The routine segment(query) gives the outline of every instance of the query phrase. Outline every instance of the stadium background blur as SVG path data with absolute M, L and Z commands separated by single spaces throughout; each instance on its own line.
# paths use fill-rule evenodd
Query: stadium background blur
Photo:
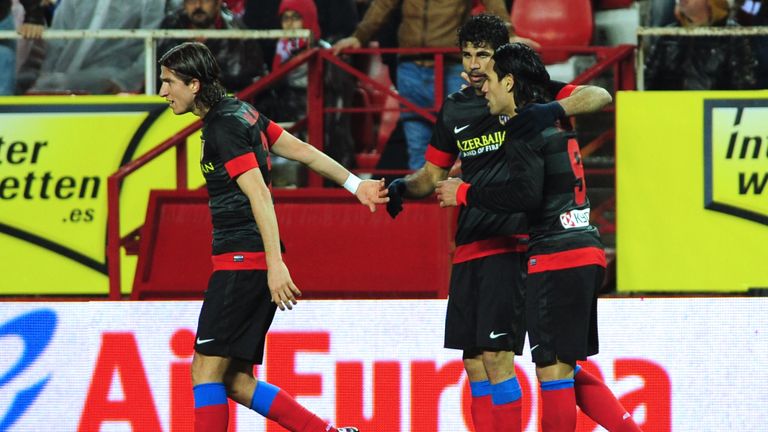
M 760 430 L 768 421 L 763 405 L 768 399 L 764 360 L 768 355 L 767 275 L 763 251 L 768 243 L 768 164 L 768 94 L 759 86 L 747 90 L 645 91 L 643 63 L 655 40 L 676 30 L 665 14 L 675 1 L 514 1 L 511 18 L 518 34 L 539 41 L 553 79 L 604 86 L 615 98 L 606 111 L 573 119 L 585 157 L 593 214 L 609 252 L 610 266 L 599 303 L 602 352 L 583 366 L 605 380 L 646 432 Z M 192 116 L 174 117 L 144 78 L 134 90 L 105 95 L 67 87 L 0 97 L 0 431 L 190 431 L 192 410 L 189 369 L 199 301 L 209 273 L 210 222 L 199 167 L 199 125 Z M 455 213 L 439 208 L 434 198 L 409 203 L 395 222 L 382 210 L 371 216 L 344 191 L 330 186 L 286 161 L 275 160 L 275 201 L 289 267 L 305 298 L 292 313 L 278 315 L 269 336 L 265 363 L 256 374 L 290 392 L 309 408 L 338 424 L 358 424 L 363 431 L 471 431 L 467 387 L 460 360 L 441 346 Z M 340 135 L 331 132 L 345 126 L 354 143 L 347 165 L 360 176 L 396 178 L 407 173 L 400 111 L 413 110 L 396 91 L 387 63 L 398 53 L 391 28 L 382 29 L 372 47 L 346 51 L 341 57 L 312 46 L 242 89 L 237 96 L 255 102 L 279 90 L 289 72 L 306 67 L 306 114 L 281 124 L 331 152 Z M 77 39 L 56 39 L 55 27 L 45 29 L 42 40 L 17 39 L 9 29 L 1 42 L 17 41 L 19 83 L 42 68 L 40 55 L 55 40 L 94 45 L 113 27 L 92 22 Z M 538 430 L 536 378 L 527 353 L 516 368 L 524 390 L 524 430 Z M 233 407 L 231 431 L 276 431 L 280 429 Z M 760 24 L 761 1 L 733 3 L 730 14 L 745 24 Z M 255 23 L 247 2 L 230 2 L 232 13 L 252 28 L 279 28 L 279 23 Z M 133 41 L 141 76 L 155 76 L 154 64 L 144 68 L 144 36 L 162 36 L 148 28 Z M 737 37 L 754 41 L 766 37 L 765 27 L 742 27 Z M 306 33 L 275 33 L 261 40 L 265 59 L 274 40 Z M 93 1 L 94 15 L 107 19 L 109 1 Z M 439 65 L 453 49 L 424 49 Z M 578 432 L 602 430 L 580 415 Z M 351 94 L 339 96 L 333 77 L 351 87 Z M 17 28 L 24 22 L 24 9 L 13 0 Z M 170 13 L 183 3 L 177 0 L 157 9 Z M 361 17 L 367 2 L 354 3 L 355 20 Z M 45 2 L 48 21 L 55 15 L 55 2 Z M 239 38 L 261 38 L 265 35 L 248 29 Z M 378 272 L 360 272 L 373 259 Z M 330 10 L 317 3 L 321 22 Z M 428 120 L 435 108 L 415 112 Z M 695 40 L 721 31 L 710 27 Z M 759 79 L 763 65 L 755 51 Z M 338 36 L 350 33 L 347 21 Z

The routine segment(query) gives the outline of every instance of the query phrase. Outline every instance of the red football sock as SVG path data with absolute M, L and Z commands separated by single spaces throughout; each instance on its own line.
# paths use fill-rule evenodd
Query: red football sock
M 504 381 L 491 385 L 492 410 L 494 422 L 494 431 L 499 432 L 521 432 L 522 428 L 522 390 L 515 376 Z
M 478 397 L 473 396 L 471 400 L 471 413 L 473 425 L 476 432 L 494 432 L 494 419 L 492 411 L 492 403 L 490 394 Z
M 610 432 L 642 432 L 630 415 L 605 384 L 582 368 L 578 368 L 574 374 L 576 403 L 586 415 Z
M 520 432 L 522 427 L 522 399 L 515 400 L 516 401 L 499 405 L 492 405 L 492 410 L 494 422 L 496 426 L 493 430 L 499 432 Z
M 226 432 L 229 418 L 229 411 L 227 403 L 223 404 L 218 404 L 195 408 L 195 415 L 194 432 Z
M 476 432 L 494 432 L 494 423 L 492 411 L 491 383 L 487 380 L 470 382 L 471 398 L 471 413 L 473 426 Z
M 573 379 L 565 379 L 556 381 L 544 382 L 541 383 L 542 416 L 541 423 L 542 432 L 574 432 L 576 427 L 576 407 L 575 392 L 573 386 Z
M 337 429 L 302 406 L 285 391 L 280 390 L 275 397 L 271 405 L 267 418 L 275 421 L 285 428 L 292 432 L 338 432 Z
M 195 417 L 194 424 L 194 432 L 226 432 L 228 427 L 229 413 L 226 390 L 224 384 L 220 382 L 210 382 L 193 386 L 194 408 Z

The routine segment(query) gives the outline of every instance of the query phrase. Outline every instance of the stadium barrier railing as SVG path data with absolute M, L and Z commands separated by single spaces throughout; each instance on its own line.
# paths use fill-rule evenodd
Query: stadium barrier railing
M 353 55 L 377 55 L 386 54 L 434 56 L 435 80 L 435 104 L 431 107 L 420 107 L 407 100 L 394 89 L 385 85 L 333 54 L 331 50 L 312 48 L 301 53 L 287 62 L 277 70 L 261 78 L 236 95 L 243 100 L 251 100 L 260 93 L 282 80 L 288 73 L 304 64 L 308 64 L 307 117 L 294 123 L 294 128 L 306 127 L 308 142 L 322 150 L 324 146 L 323 116 L 328 113 L 373 113 L 388 110 L 414 113 L 433 124 L 444 97 L 442 73 L 446 55 L 458 52 L 458 48 L 365 48 L 344 50 L 342 54 Z M 202 127 L 202 122 L 197 120 L 140 157 L 123 166 L 108 178 L 107 256 L 109 279 L 109 298 L 115 300 L 122 298 L 120 283 L 120 249 L 134 242 L 139 229 L 121 239 L 120 232 L 120 187 L 125 178 L 170 149 L 175 148 L 176 164 L 176 187 L 180 190 L 187 190 L 187 158 L 186 139 Z M 308 30 L 283 31 L 279 30 L 141 30 L 49 30 L 43 33 L 44 38 L 76 39 L 99 38 L 126 38 L 143 40 L 145 49 L 145 94 L 156 94 L 156 78 L 157 40 L 167 38 L 193 40 L 203 38 L 274 39 L 284 37 L 310 38 Z M 613 91 L 635 90 L 635 45 L 620 45 L 615 47 L 581 46 L 548 47 L 543 50 L 593 56 L 596 62 L 570 81 L 576 85 L 585 84 L 605 73 L 613 73 Z M 323 71 L 326 63 L 333 65 L 356 78 L 361 84 L 369 86 L 396 100 L 401 105 L 393 109 L 376 106 L 360 107 L 328 107 L 324 105 L 324 92 Z M 615 133 L 611 128 L 584 146 L 585 153 L 592 152 L 611 140 Z M 323 187 L 322 178 L 312 173 L 308 177 L 308 187 Z M 0 40 L 20 38 L 15 32 L 0 32 Z M 392 170 L 365 169 L 370 175 L 393 174 Z M 591 172 L 598 175 L 613 175 L 613 168 L 603 168 Z

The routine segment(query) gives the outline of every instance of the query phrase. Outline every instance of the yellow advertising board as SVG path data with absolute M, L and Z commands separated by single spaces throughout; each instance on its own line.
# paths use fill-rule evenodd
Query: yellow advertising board
M 0 258 L 4 275 L 0 283 L 0 294 L 41 294 L 82 295 L 105 294 L 109 291 L 106 264 L 107 178 L 122 166 L 142 155 L 197 119 L 192 115 L 174 116 L 161 98 L 149 96 L 66 96 L 32 97 L 0 97 Z M 121 235 L 125 235 L 143 224 L 149 189 L 175 187 L 175 152 L 171 150 L 127 178 L 121 190 Z M 188 176 L 191 187 L 202 185 L 203 179 L 199 172 L 199 134 L 189 137 L 188 154 Z M 135 256 L 123 256 L 123 292 L 129 292 L 135 267 Z
M 738 292 L 768 288 L 768 269 L 765 258 L 768 241 L 768 92 L 647 92 L 620 92 L 617 96 L 617 131 L 616 154 L 617 182 L 617 289 L 624 292 Z

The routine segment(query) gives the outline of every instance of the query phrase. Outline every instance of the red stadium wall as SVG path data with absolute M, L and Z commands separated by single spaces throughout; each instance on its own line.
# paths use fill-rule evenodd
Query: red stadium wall
M 455 216 L 453 210 L 441 209 L 431 200 L 408 202 L 405 210 L 393 221 L 381 207 L 373 215 L 345 190 L 335 189 L 277 190 L 273 191 L 282 240 L 286 248 L 285 259 L 294 281 L 307 298 L 445 298 L 447 294 Z M 152 191 L 145 224 L 142 229 L 133 298 L 167 298 L 200 297 L 210 276 L 211 225 L 206 192 L 202 191 Z M 368 245 L 366 249 L 360 249 L 360 245 Z

